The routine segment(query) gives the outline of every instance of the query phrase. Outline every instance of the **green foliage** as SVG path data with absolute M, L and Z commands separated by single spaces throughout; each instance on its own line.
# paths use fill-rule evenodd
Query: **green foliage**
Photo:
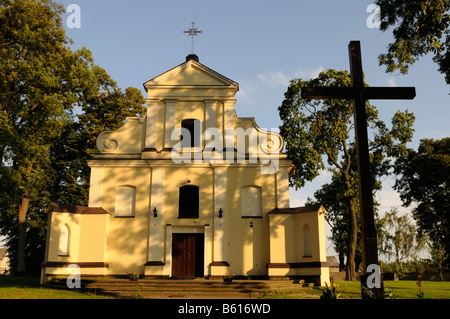
M 320 299 L 337 299 L 339 298 L 341 294 L 340 293 L 336 293 L 336 288 L 332 281 L 331 284 L 331 290 L 327 283 L 326 284 L 326 288 L 322 290 L 322 294 L 320 297 Z
M 398 292 L 395 291 L 390 289 L 391 288 L 387 287 L 388 286 L 384 287 L 384 299 L 398 299 Z
M 321 202 L 327 209 L 326 220 L 332 226 L 333 242 L 338 253 L 347 255 L 347 274 L 354 279 L 355 266 L 354 261 L 362 259 L 357 247 L 359 211 L 358 185 L 355 144 L 353 140 L 353 103 L 348 100 L 303 100 L 300 94 L 302 87 L 328 87 L 333 86 L 346 87 L 351 86 L 351 78 L 347 71 L 328 70 L 320 73 L 318 77 L 307 81 L 300 79 L 293 79 L 285 94 L 285 98 L 279 109 L 280 117 L 283 123 L 280 128 L 280 132 L 286 142 L 286 153 L 296 167 L 294 175 L 290 179 L 290 185 L 298 189 L 319 175 L 321 171 L 326 169 L 332 172 L 332 181 L 315 193 L 315 200 L 309 200 L 308 203 Z M 405 153 L 407 149 L 405 144 L 412 139 L 413 131 L 414 115 L 407 111 L 403 112 L 397 111 L 392 120 L 392 126 L 390 130 L 378 117 L 378 112 L 374 106 L 367 102 L 366 106 L 368 126 L 374 138 L 369 142 L 372 179 L 372 186 L 375 191 L 381 189 L 381 177 L 391 173 L 392 167 L 391 158 L 395 158 Z M 379 221 L 376 228 L 381 229 Z
M 142 284 L 139 284 L 136 289 L 137 290 L 133 291 L 130 297 L 132 299 L 144 299 L 144 297 L 142 293 Z
M 58 135 L 68 117 L 71 106 L 77 99 L 78 87 L 74 87 L 71 78 L 81 76 L 71 61 L 76 60 L 86 62 L 90 60 L 90 55 L 85 49 L 73 53 L 68 47 L 69 40 L 67 39 L 61 22 L 62 6 L 49 1 L 4 1 L 0 2 L 0 23 L 3 27 L 0 35 L 0 116 L 2 125 L 0 127 L 0 186 L 5 192 L 0 201 L 0 216 L 2 233 L 7 235 L 11 241 L 15 236 L 18 241 L 17 251 L 12 247 L 11 251 L 16 252 L 12 257 L 13 264 L 17 261 L 18 271 L 25 272 L 25 236 L 28 229 L 34 229 L 38 232 L 42 232 L 43 223 L 28 218 L 32 216 L 40 219 L 45 213 L 39 203 L 48 200 L 49 194 L 44 190 L 52 175 L 47 173 L 52 168 L 48 153 L 52 142 Z M 9 226 L 15 224 L 19 227 L 3 228 L 5 224 Z
M 421 140 L 418 150 L 409 149 L 406 156 L 399 158 L 396 162 L 395 169 L 395 173 L 401 177 L 396 180 L 394 187 L 399 193 L 404 205 L 408 206 L 414 203 L 417 204 L 412 210 L 413 216 L 417 224 L 419 232 L 428 235 L 433 242 L 439 243 L 443 243 L 447 256 L 450 249 L 450 142 L 450 138 L 444 138 L 440 140 L 425 139 Z M 447 265 L 450 263 L 447 258 Z
M 402 74 L 406 74 L 410 65 L 414 63 L 422 56 L 428 53 L 434 54 L 433 60 L 439 65 L 439 71 L 444 74 L 447 84 L 450 84 L 450 0 L 431 1 L 425 0 L 412 0 L 408 1 L 400 0 L 378 0 L 374 3 L 380 6 L 380 18 L 381 22 L 380 29 L 385 32 L 390 26 L 394 27 L 393 33 L 395 41 L 389 45 L 387 53 L 379 56 L 380 65 L 386 65 L 388 72 L 393 72 L 399 70 Z
M 70 203 L 86 204 L 89 180 L 86 158 L 94 153 L 95 139 L 101 129 L 116 129 L 127 115 L 143 114 L 143 96 L 137 89 L 128 88 L 123 92 L 104 70 L 94 64 L 90 51 L 84 48 L 73 52 L 69 46 L 71 40 L 66 37 L 62 22 L 63 6 L 50 0 L 0 0 L 0 96 L 0 188 L 2 192 L 0 199 L 0 234 L 8 237 L 7 245 L 11 254 L 11 262 L 18 272 L 30 271 L 39 273 L 45 244 L 47 208 L 50 201 L 58 197 Z M 82 116 L 73 115 L 76 107 L 81 108 Z
M 419 289 L 419 294 L 418 292 L 417 296 L 419 299 L 424 299 L 424 292 L 422 290 L 422 275 L 419 275 L 418 277 L 418 281 L 416 283 Z
M 417 236 L 415 225 L 410 220 L 408 214 L 400 216 L 398 214 L 398 210 L 394 208 L 391 211 L 387 212 L 383 218 L 386 230 L 388 231 L 392 230 L 392 232 L 386 232 L 381 240 L 380 248 L 380 252 L 390 257 L 395 257 L 395 264 L 394 271 L 400 279 L 403 277 L 405 272 L 403 268 L 403 263 L 406 259 L 413 258 L 414 264 L 417 268 L 421 268 L 421 265 L 418 260 L 418 255 L 425 247 L 425 242 L 426 238 Z
M 438 241 L 429 244 L 430 261 L 429 262 L 430 266 L 431 266 L 439 272 L 441 280 L 443 280 L 443 272 L 449 268 L 448 265 L 448 254 L 446 253 L 445 246 Z

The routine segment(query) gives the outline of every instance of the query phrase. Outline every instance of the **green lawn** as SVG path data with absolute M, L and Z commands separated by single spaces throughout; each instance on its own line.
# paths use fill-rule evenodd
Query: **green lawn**
M 102 299 L 110 297 L 81 292 L 78 290 L 66 290 L 40 287 L 38 278 L 28 277 L 23 278 L 0 275 L 0 299 Z M 319 299 L 324 289 L 323 287 L 315 287 L 313 288 L 303 288 L 281 293 L 266 293 L 262 298 L 269 299 Z M 417 295 L 419 291 L 418 287 L 415 281 L 385 281 L 384 286 L 386 291 L 391 291 L 397 294 L 397 299 L 418 299 Z M 450 299 L 450 282 L 430 281 L 422 281 L 422 290 L 424 294 L 424 299 Z M 335 281 L 336 287 L 336 293 L 340 294 L 338 299 L 361 299 L 360 282 Z
M 41 287 L 39 284 L 39 278 L 31 277 L 15 277 L 0 275 L 0 299 L 99 299 L 110 298 L 104 296 L 81 292 L 78 290 L 66 290 L 47 288 Z
M 391 292 L 395 294 L 397 299 L 418 299 L 419 290 L 416 281 L 384 281 L 385 292 Z M 264 298 L 271 299 L 318 299 L 322 295 L 323 287 L 316 287 L 312 288 L 302 288 L 297 290 L 284 293 L 268 293 L 262 297 Z M 422 290 L 424 294 L 424 299 L 450 299 L 450 282 L 430 281 L 422 281 Z M 360 282 L 335 281 L 336 286 L 336 293 L 340 294 L 338 299 L 361 299 Z

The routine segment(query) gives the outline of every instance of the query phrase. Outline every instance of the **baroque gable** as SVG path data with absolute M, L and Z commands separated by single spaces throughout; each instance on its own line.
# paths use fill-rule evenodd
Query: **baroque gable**
M 110 156 L 127 158 L 158 159 L 173 159 L 175 148 L 180 148 L 183 134 L 183 122 L 190 121 L 195 121 L 199 128 L 197 132 L 189 131 L 199 141 L 194 148 L 183 148 L 181 157 L 195 153 L 202 163 L 227 160 L 252 161 L 265 161 L 269 163 L 273 159 L 285 158 L 283 151 L 284 141 L 278 133 L 264 130 L 257 125 L 252 117 L 239 118 L 235 111 L 235 100 L 234 96 L 239 89 L 239 84 L 200 63 L 196 57 L 188 56 L 187 61 L 148 81 L 143 84 L 147 92 L 147 112 L 145 117 L 129 117 L 122 127 L 115 131 L 107 131 L 100 134 L 97 140 L 97 147 L 100 152 L 100 156 Z

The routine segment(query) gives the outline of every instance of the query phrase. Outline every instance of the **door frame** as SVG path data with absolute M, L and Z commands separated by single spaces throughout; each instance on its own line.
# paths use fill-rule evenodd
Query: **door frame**
M 173 234 L 179 233 L 192 234 L 190 233 L 204 234 L 204 238 L 203 267 L 203 276 L 206 277 L 209 275 L 209 269 L 208 265 L 210 264 L 212 256 L 211 228 L 209 224 L 201 225 L 190 226 L 186 226 L 166 224 L 165 231 L 165 263 L 163 271 L 163 275 L 170 277 L 172 277 L 172 244 Z

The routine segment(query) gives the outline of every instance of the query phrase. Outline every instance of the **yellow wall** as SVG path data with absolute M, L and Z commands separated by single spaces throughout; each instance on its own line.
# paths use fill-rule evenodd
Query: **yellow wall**
M 248 276 L 317 274 L 320 269 L 281 269 L 267 268 L 268 263 L 295 263 L 326 260 L 323 214 L 313 213 L 293 215 L 267 215 L 272 209 L 289 207 L 288 169 L 291 163 L 281 151 L 284 142 L 279 134 L 267 132 L 258 127 L 253 118 L 240 118 L 235 115 L 235 96 L 239 85 L 197 62 L 190 60 L 143 84 L 148 92 L 146 117 L 130 117 L 119 130 L 101 133 L 96 141 L 100 154 L 88 162 L 91 169 L 91 186 L 89 203 L 90 207 L 101 207 L 109 213 L 104 215 L 90 215 L 63 213 L 51 213 L 47 261 L 107 262 L 109 269 L 88 269 L 83 271 L 99 274 L 104 273 L 113 275 L 136 271 L 148 275 L 171 276 L 171 249 L 172 233 L 183 232 L 199 232 L 205 234 L 205 275 L 222 275 L 227 272 Z M 248 142 L 242 152 L 259 155 L 257 164 L 244 161 L 226 162 L 225 154 L 222 162 L 198 161 L 186 164 L 176 164 L 172 159 L 170 150 L 177 142 L 170 139 L 173 129 L 181 127 L 182 119 L 196 119 L 202 121 L 202 130 L 213 127 L 224 133 L 225 128 L 242 129 L 241 133 L 253 133 L 259 137 L 256 151 L 249 148 Z M 185 185 L 199 186 L 199 218 L 178 218 L 179 188 Z M 248 218 L 242 217 L 243 205 L 253 205 L 248 201 L 241 199 L 241 190 L 249 186 L 255 187 L 256 192 L 261 192 L 261 216 Z M 116 203 L 117 187 L 132 187 L 135 197 L 133 217 L 115 217 L 116 207 L 124 207 L 128 200 Z M 71 230 L 70 256 L 57 256 L 59 230 L 63 224 L 68 224 Z M 312 257 L 303 257 L 302 228 L 306 222 L 310 226 Z M 269 157 L 276 162 L 277 170 L 270 174 L 264 174 L 261 168 Z M 243 155 L 235 136 L 236 155 Z M 223 218 L 218 217 L 218 209 L 223 209 Z M 156 206 L 159 216 L 153 217 L 153 210 Z M 63 270 L 48 269 L 48 273 L 56 273 Z M 217 262 L 218 266 L 209 266 L 211 262 Z M 231 266 L 222 266 L 226 261 Z M 151 265 L 144 266 L 149 261 Z
M 112 273 L 123 273 L 136 271 L 142 273 L 146 258 L 148 235 L 149 201 L 150 197 L 149 187 L 150 183 L 150 168 L 141 167 L 137 168 L 119 167 L 104 167 L 104 178 L 102 190 L 102 205 L 105 210 L 111 213 L 109 220 L 109 227 L 107 237 L 107 245 L 108 249 L 107 262 Z M 133 186 L 136 190 L 135 217 L 114 217 L 116 189 L 119 186 Z
M 104 262 L 106 258 L 106 240 L 105 235 L 107 232 L 108 214 L 97 215 L 64 213 L 51 212 L 49 216 L 50 222 L 50 226 L 48 232 L 48 244 L 46 261 L 68 263 Z M 58 253 L 60 230 L 63 225 L 67 225 L 69 229 L 69 256 L 59 256 Z M 48 268 L 48 273 L 68 274 L 64 267 Z M 105 274 L 103 269 L 100 268 L 90 269 L 90 274 Z

